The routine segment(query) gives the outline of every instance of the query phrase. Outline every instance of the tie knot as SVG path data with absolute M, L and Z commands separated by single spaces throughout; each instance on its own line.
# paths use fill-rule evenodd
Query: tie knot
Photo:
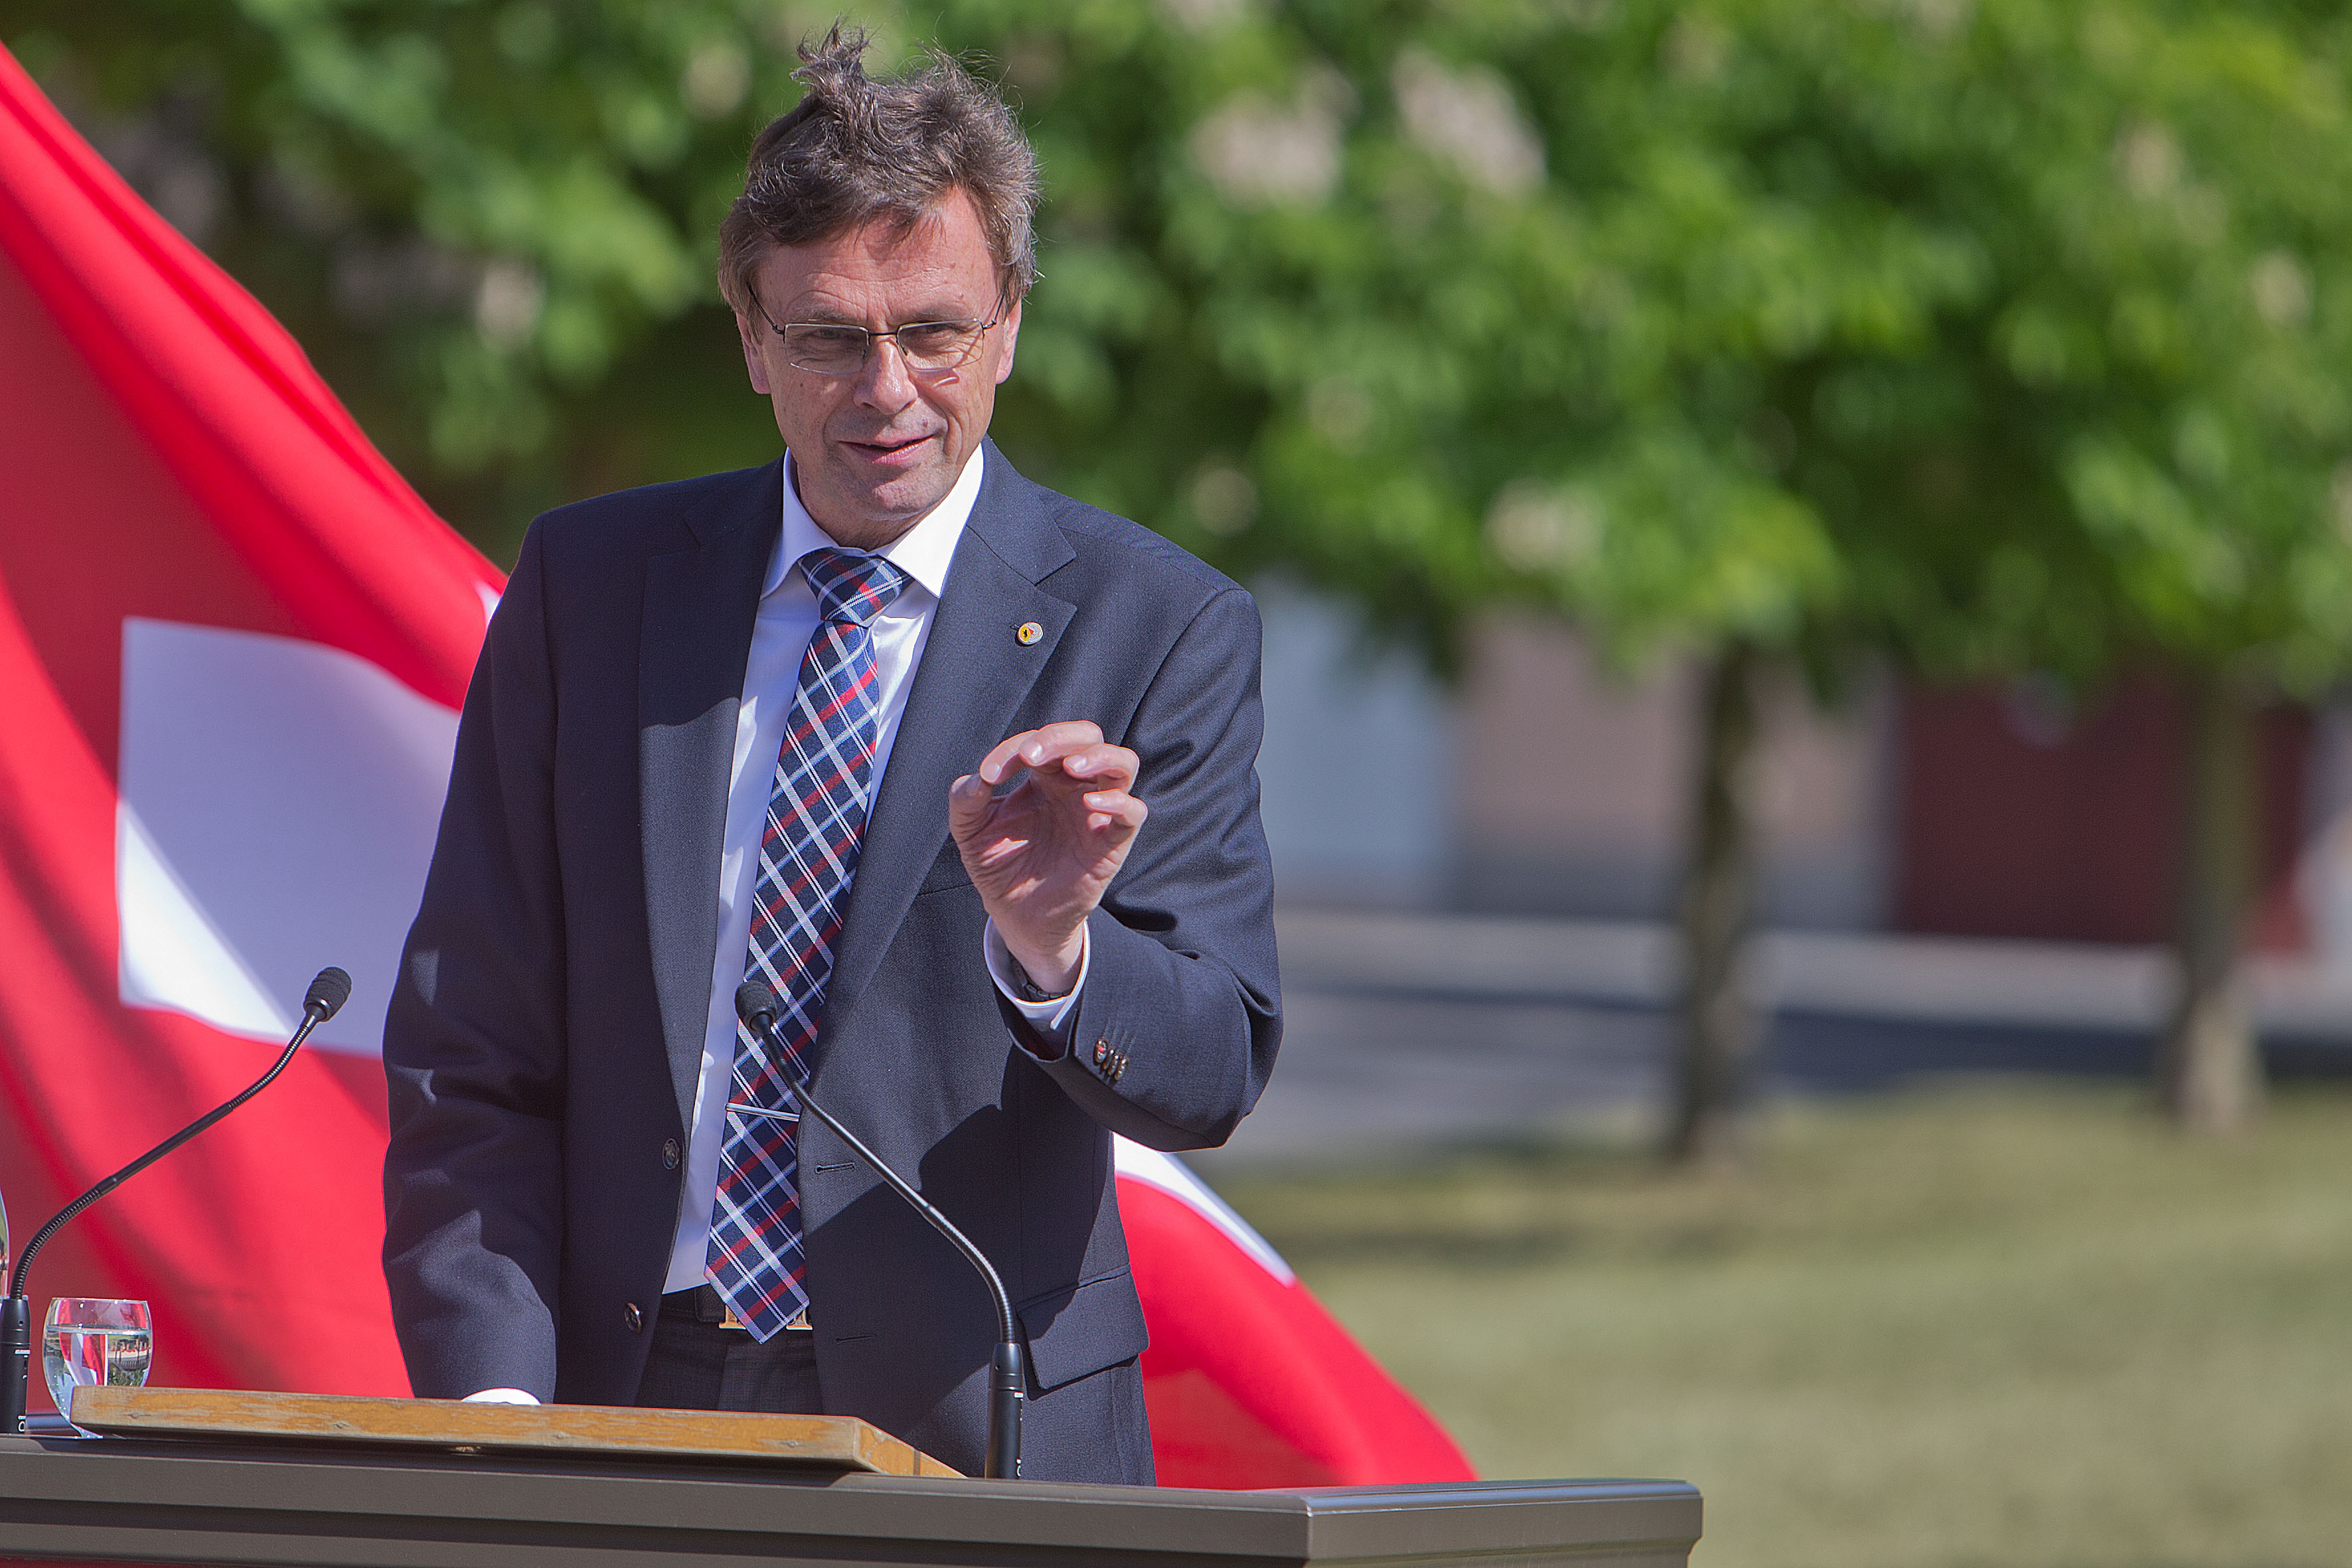
M 883 557 L 826 547 L 802 556 L 799 565 L 816 594 L 821 618 L 827 623 L 843 623 L 863 626 L 896 601 L 908 583 L 908 574 Z

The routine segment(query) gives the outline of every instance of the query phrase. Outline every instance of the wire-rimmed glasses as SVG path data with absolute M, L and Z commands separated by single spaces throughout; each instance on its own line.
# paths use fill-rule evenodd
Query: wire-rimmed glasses
M 908 371 L 920 374 L 940 374 L 957 370 L 971 357 L 986 331 L 1003 321 L 1003 308 L 986 321 L 957 320 L 913 322 L 879 333 L 864 327 L 840 322 L 775 322 L 754 296 L 754 302 L 770 329 L 782 340 L 787 363 L 799 369 L 827 375 L 854 374 L 865 366 L 877 336 L 893 339 Z

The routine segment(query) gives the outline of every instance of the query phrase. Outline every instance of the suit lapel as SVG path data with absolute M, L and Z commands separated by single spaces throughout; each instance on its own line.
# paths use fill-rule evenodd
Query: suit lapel
M 1037 584 L 1075 555 L 1044 511 L 1041 490 L 1017 476 L 990 442 L 983 447 L 983 483 L 952 563 L 866 829 L 827 992 L 823 1039 L 828 1043 L 874 975 L 926 873 L 948 843 L 948 788 L 1010 732 L 1009 725 L 1051 656 L 1076 608 Z M 1015 629 L 1034 621 L 1044 633 L 1033 645 L 1021 644 Z
M 723 854 L 728 788 L 744 674 L 763 575 L 781 525 L 781 461 L 747 476 L 743 498 L 687 521 L 697 537 L 694 545 L 647 560 L 640 657 L 639 742 L 641 839 L 656 997 L 682 1128 L 690 1125 L 706 1033 L 719 921 L 718 870 Z

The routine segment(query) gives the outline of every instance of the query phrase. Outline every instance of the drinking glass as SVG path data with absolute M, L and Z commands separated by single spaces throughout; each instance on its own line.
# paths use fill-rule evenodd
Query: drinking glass
M 148 1379 L 152 1350 L 152 1321 L 148 1303 L 142 1300 L 65 1298 L 52 1300 L 45 1321 L 43 1352 L 45 1379 L 60 1415 L 70 1417 L 73 1389 L 82 1385 L 142 1386 Z M 98 1435 L 75 1427 L 88 1437 Z

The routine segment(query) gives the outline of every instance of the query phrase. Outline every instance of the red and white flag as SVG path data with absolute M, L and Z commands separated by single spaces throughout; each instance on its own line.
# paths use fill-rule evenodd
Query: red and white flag
M 38 1295 L 130 1296 L 154 1305 L 158 1384 L 405 1394 L 380 1268 L 384 1098 L 377 1053 L 391 980 L 429 855 L 464 689 L 503 578 L 435 515 L 384 461 L 262 308 L 134 196 L 0 49 L 0 1183 L 18 1239 L 78 1191 L 258 1075 L 291 1028 L 310 975 L 332 963 L 354 976 L 352 998 L 270 1091 L 77 1220 L 45 1248 L 31 1284 Z M 1162 1484 L 1242 1487 L 1468 1479 L 1459 1449 L 1311 1299 L 1273 1251 L 1176 1160 L 1122 1143 L 1118 1188 L 1153 1343 L 1143 1363 Z
M 1118 1197 L 1151 1341 L 1141 1363 L 1160 1485 L 1234 1488 L 1392 1484 L 1475 1479 L 1475 1473 L 1454 1442 L 1413 1397 L 1384 1372 L 1318 1302 L 1275 1250 L 1179 1160 L 1121 1139 L 1115 1139 Z

